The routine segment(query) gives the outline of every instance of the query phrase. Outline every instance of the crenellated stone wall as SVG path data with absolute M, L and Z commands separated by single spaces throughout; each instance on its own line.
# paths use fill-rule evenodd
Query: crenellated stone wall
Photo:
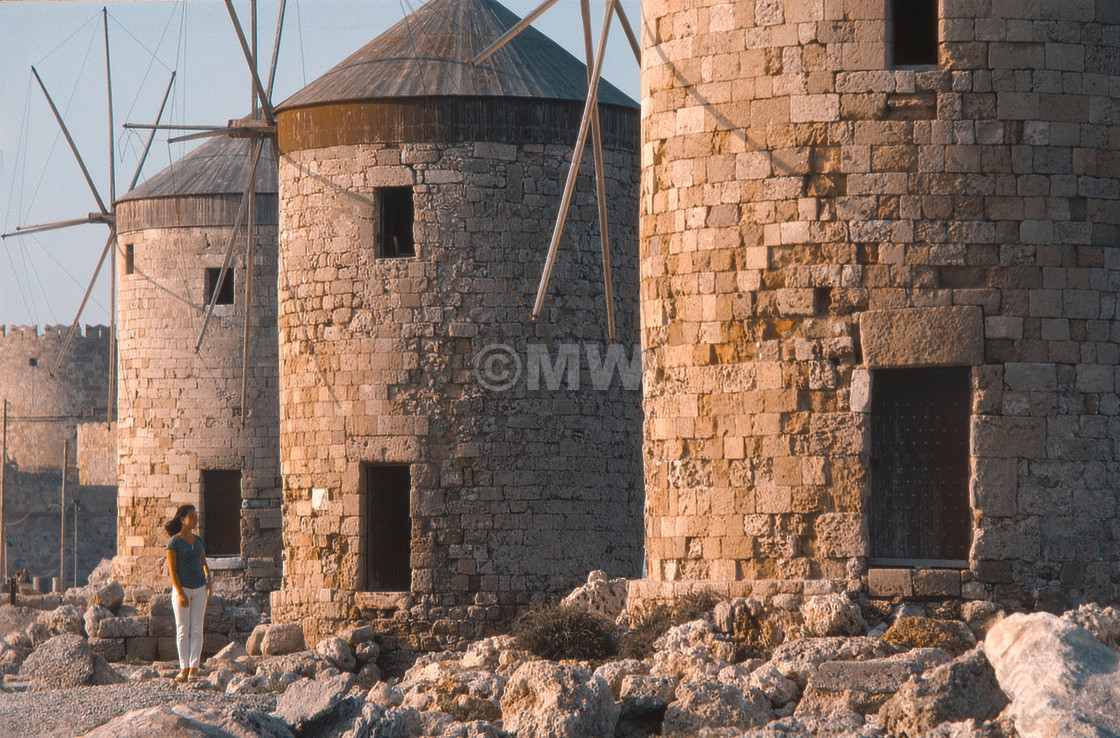
M 1120 400 L 1117 393 L 1120 190 L 1120 7 L 1116 4 L 940 0 L 937 63 L 904 69 L 891 66 L 893 24 L 886 0 L 648 1 L 643 6 L 642 336 L 645 349 L 646 572 L 651 582 L 730 582 L 772 579 L 851 579 L 879 595 L 1053 599 L 1114 599 L 1120 592 L 1120 513 L 1114 481 L 1120 471 Z M 872 457 L 873 401 L 885 369 L 963 367 L 967 373 L 964 510 L 967 525 L 964 561 L 890 566 L 874 561 L 871 500 L 878 459 Z

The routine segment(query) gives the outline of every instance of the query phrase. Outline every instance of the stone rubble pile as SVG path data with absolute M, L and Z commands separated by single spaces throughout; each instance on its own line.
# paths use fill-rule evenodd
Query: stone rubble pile
M 400 677 L 384 674 L 380 664 L 392 663 L 371 626 L 352 626 L 306 650 L 301 629 L 291 624 L 258 625 L 243 643 L 235 641 L 204 663 L 204 678 L 182 689 L 235 695 L 276 694 L 276 710 L 271 715 L 246 709 L 202 710 L 181 704 L 124 713 L 87 736 L 302 736 L 320 738 L 630 738 L 653 735 L 735 738 L 1050 738 L 1120 735 L 1120 654 L 1115 650 L 1120 610 L 1092 604 L 1058 617 L 1047 613 L 1005 615 L 998 606 L 972 603 L 963 608 L 965 620 L 936 619 L 909 605 L 897 609 L 890 622 L 869 629 L 857 603 L 830 594 L 805 604 L 804 637 L 786 640 L 759 658 L 743 658 L 742 640 L 727 627 L 758 609 L 756 603 L 739 600 L 719 603 L 710 615 L 668 628 L 645 658 L 620 658 L 597 663 L 543 660 L 521 649 L 513 636 L 497 635 L 472 643 L 465 651 L 423 654 Z M 0 608 L 0 666 L 38 690 L 172 677 L 175 664 L 109 666 L 82 635 L 110 623 L 94 602 L 83 616 L 73 605 L 34 615 L 9 607 Z M 601 609 L 600 597 L 583 598 L 590 610 Z

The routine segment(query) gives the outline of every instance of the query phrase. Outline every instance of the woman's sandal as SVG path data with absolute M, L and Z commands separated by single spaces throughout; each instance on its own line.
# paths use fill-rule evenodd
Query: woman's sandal
M 181 683 L 187 681 L 189 677 L 189 669 L 182 669 L 176 677 L 176 681 Z
M 197 669 L 191 668 L 188 673 L 187 681 L 191 683 L 197 682 L 199 678 Z

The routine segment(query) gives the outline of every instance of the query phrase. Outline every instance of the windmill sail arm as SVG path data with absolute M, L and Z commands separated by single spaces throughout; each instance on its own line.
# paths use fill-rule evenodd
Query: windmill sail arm
M 35 233 L 94 223 L 101 223 L 112 224 L 116 220 L 111 214 L 91 213 L 86 218 L 71 219 L 27 226 L 17 226 L 14 231 L 3 233 L 0 237 L 5 238 L 16 236 L 29 235 Z
M 146 144 L 128 188 L 130 192 L 135 186 L 139 178 L 143 166 L 150 151 L 155 135 L 156 130 L 154 127 L 150 132 Z M 161 120 L 175 80 L 176 73 L 173 70 L 156 118 L 156 126 Z
M 42 91 L 45 96 L 55 118 L 63 133 L 72 151 L 101 212 L 107 215 L 108 211 L 92 180 L 92 178 L 62 117 L 36 69 L 31 67 L 32 72 Z
M 249 68 L 255 90 L 266 120 L 270 124 L 274 123 L 275 119 L 272 107 L 267 94 L 257 71 L 254 58 L 238 19 L 231 0 L 224 0 L 232 21 L 245 58 Z
M 540 6 L 526 16 L 470 61 L 472 65 L 480 64 L 503 47 L 523 31 L 538 17 L 555 4 L 559 0 L 545 0 Z

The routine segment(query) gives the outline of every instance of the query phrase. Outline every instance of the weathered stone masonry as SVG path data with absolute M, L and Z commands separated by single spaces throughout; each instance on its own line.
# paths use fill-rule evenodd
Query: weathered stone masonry
M 892 68 L 890 5 L 883 0 L 768 0 L 729 2 L 652 0 L 644 3 L 642 245 L 647 577 L 633 589 L 651 596 L 702 580 L 733 594 L 749 591 L 751 581 L 779 578 L 862 581 L 876 595 L 1114 599 L 1120 579 L 1120 531 L 1116 488 L 1120 407 L 1117 393 L 1120 188 L 1120 6 L 1109 2 L 940 1 L 938 58 L 928 67 Z M 970 546 L 964 569 L 881 569 L 871 561 L 871 402 L 879 369 L 965 366 L 969 372 L 968 468 Z
M 222 589 L 256 591 L 262 598 L 279 584 L 280 520 L 276 335 L 276 206 L 274 158 L 266 154 L 259 165 L 255 237 L 251 346 L 246 407 L 241 407 L 246 270 L 244 226 L 234 251 L 232 304 L 217 305 L 199 353 L 195 353 L 207 298 L 206 271 L 221 266 L 249 169 L 249 141 L 222 138 L 204 144 L 121 199 L 119 206 L 120 321 L 119 546 L 115 575 L 124 582 L 167 587 L 164 523 L 181 503 L 197 505 L 212 567 Z M 233 482 L 221 513 L 207 510 L 206 474 L 215 471 L 232 473 Z M 217 559 L 214 519 L 233 523 L 231 550 Z
M 7 468 L 5 507 L 10 574 L 26 569 L 29 576 L 54 577 L 59 576 L 59 509 L 62 481 L 64 444 L 69 443 L 67 490 L 66 584 L 71 584 L 74 573 L 72 526 L 74 518 L 73 502 L 80 507 L 77 577 L 81 584 L 100 560 L 115 554 L 116 487 L 115 468 L 115 424 L 108 421 L 106 408 L 111 399 L 108 379 L 110 332 L 106 326 L 87 326 L 77 332 L 57 372 L 51 376 L 69 332 L 69 326 L 0 326 L 0 397 L 8 399 Z
M 347 617 L 381 618 L 420 649 L 454 645 L 487 625 L 508 621 L 538 597 L 564 593 L 598 567 L 615 576 L 637 576 L 640 569 L 640 413 L 638 393 L 616 378 L 607 389 L 595 389 L 584 358 L 580 386 L 531 387 L 525 374 L 507 390 L 489 390 L 479 382 L 474 362 L 489 346 L 509 346 L 527 368 L 530 345 L 544 345 L 555 360 L 562 344 L 603 346 L 605 320 L 592 161 L 585 161 L 553 280 L 547 313 L 538 323 L 528 318 L 578 123 L 579 101 L 517 101 L 547 123 L 528 136 L 496 112 L 509 103 L 480 92 L 478 97 L 383 99 L 305 107 L 286 102 L 279 111 L 281 260 L 279 292 L 281 443 L 285 489 L 284 586 L 272 599 L 273 620 L 299 620 L 312 643 Z M 625 137 L 636 133 L 636 109 L 612 108 L 605 156 L 620 341 L 629 356 L 636 339 L 636 191 L 636 149 Z M 405 586 L 386 592 L 365 573 L 376 562 L 374 525 L 383 512 L 364 476 L 385 463 L 408 469 Z M 379 258 L 375 204 L 384 187 L 411 187 L 415 257 Z M 471 2 L 435 10 L 431 20 L 495 5 Z M 453 116 L 426 118 L 434 109 L 475 111 L 461 131 Z M 345 131 L 330 124 L 337 119 L 352 123 Z

